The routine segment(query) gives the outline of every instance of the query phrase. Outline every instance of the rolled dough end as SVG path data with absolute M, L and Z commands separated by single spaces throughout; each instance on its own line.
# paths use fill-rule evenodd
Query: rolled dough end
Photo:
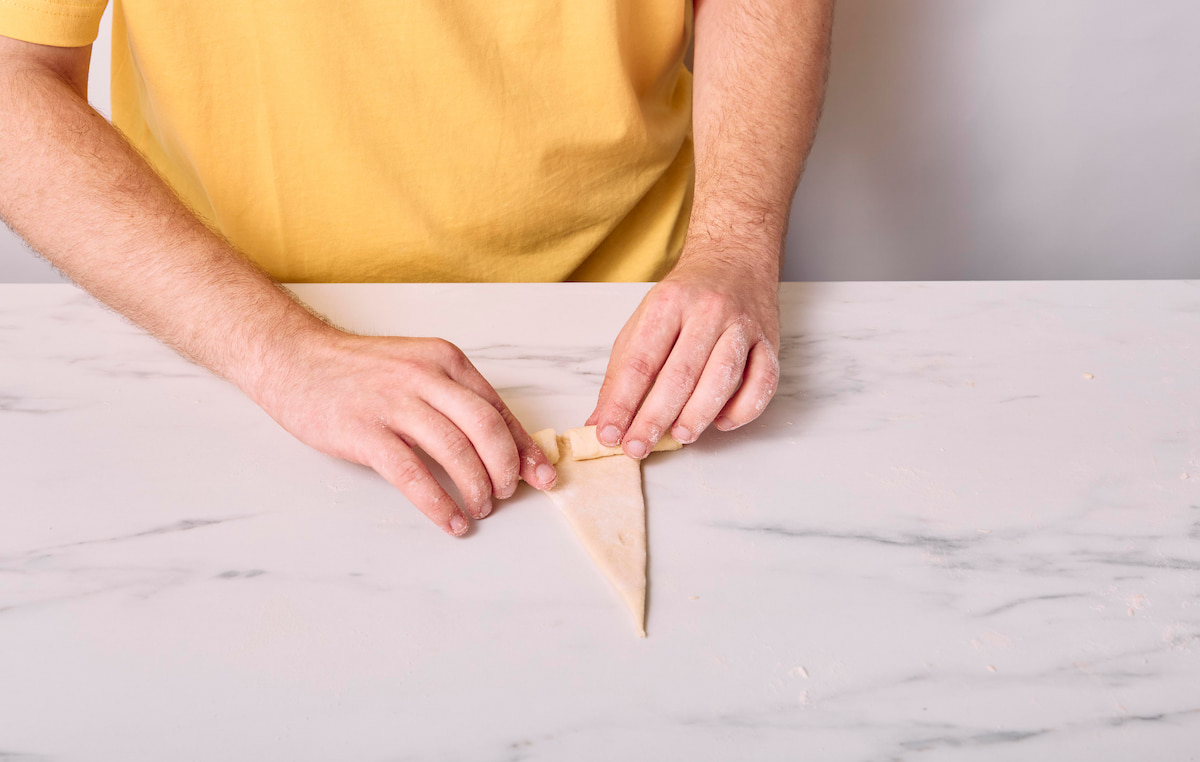
M 606 446 L 600 443 L 596 435 L 596 425 L 566 430 L 562 437 L 570 442 L 570 449 L 572 460 L 586 460 L 623 454 L 623 448 Z M 651 452 L 680 450 L 683 446 L 668 433 L 663 436 L 655 445 Z
M 666 451 L 674 451 L 682 449 L 683 444 L 674 439 L 672 435 L 667 432 L 657 443 L 651 452 Z
M 560 453 L 556 433 L 554 429 L 545 429 L 532 434 L 531 436 L 552 465 L 557 464 L 560 458 Z

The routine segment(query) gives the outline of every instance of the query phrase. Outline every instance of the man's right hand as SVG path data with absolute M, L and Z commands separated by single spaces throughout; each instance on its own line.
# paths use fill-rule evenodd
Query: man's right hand
M 266 367 L 245 391 L 287 430 L 307 444 L 325 453 L 372 467 L 442 529 L 459 537 L 470 525 L 463 511 L 439 484 L 413 449 L 419 448 L 445 469 L 460 493 L 466 514 L 479 520 L 492 512 L 492 500 L 510 497 L 516 489 L 519 476 L 538 489 L 549 489 L 556 481 L 555 469 L 491 386 L 458 348 L 442 339 L 356 336 L 331 328 L 297 342 L 300 348 Z

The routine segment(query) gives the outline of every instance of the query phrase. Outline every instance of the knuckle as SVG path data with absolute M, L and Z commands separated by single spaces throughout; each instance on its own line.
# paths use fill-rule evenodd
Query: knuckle
M 601 417 L 603 421 L 615 423 L 619 426 L 627 426 L 633 419 L 635 411 L 633 407 L 615 400 L 610 402 L 606 411 Z
M 682 290 L 675 288 L 668 292 L 659 294 L 646 304 L 637 326 L 637 332 L 643 332 L 665 323 L 673 322 L 688 302 L 688 298 Z
M 766 388 L 765 392 L 768 396 L 772 396 L 776 393 L 781 377 L 780 371 L 777 366 L 773 366 L 764 371 L 764 384 Z
M 770 396 L 774 395 L 777 390 L 781 380 L 781 369 L 778 362 L 772 357 L 769 361 L 763 364 L 760 370 L 760 383 L 766 395 Z
M 423 514 L 436 523 L 441 524 L 448 521 L 455 510 L 456 506 L 453 500 L 447 495 L 439 491 L 438 493 L 424 498 L 417 506 Z
M 668 380 L 668 384 L 676 390 L 686 390 L 691 388 L 702 375 L 705 365 L 703 362 L 698 362 L 690 360 L 681 363 L 677 369 L 673 372 Z
M 396 377 L 405 378 L 418 374 L 427 372 L 430 367 L 430 363 L 423 358 L 412 356 L 407 357 L 399 357 L 392 360 L 392 366 L 390 369 L 394 373 Z
M 642 414 L 652 419 L 661 421 L 666 418 L 675 416 L 683 408 L 694 391 L 699 374 L 693 374 L 681 370 L 661 379 L 655 387 L 655 392 L 652 400 L 648 400 L 642 409 Z
M 489 499 L 493 492 L 490 480 L 483 477 L 476 477 L 471 479 L 465 484 L 459 487 L 465 501 L 473 506 L 477 506 Z
M 466 355 L 460 350 L 456 349 L 446 360 L 446 366 L 456 374 L 465 374 L 473 369 L 473 365 Z
M 472 424 L 474 430 L 487 434 L 493 434 L 497 429 L 498 424 L 497 417 L 497 413 L 491 409 L 475 414 Z
M 500 477 L 494 487 L 501 492 L 503 496 L 507 496 L 511 494 L 510 489 L 514 489 L 519 476 L 521 463 L 520 457 L 514 452 L 505 455 L 500 469 Z
M 644 380 L 652 380 L 656 374 L 656 369 L 650 361 L 645 356 L 639 355 L 632 355 L 625 361 L 625 366 L 628 371 L 637 377 Z
M 438 337 L 431 337 L 424 340 L 435 351 L 441 353 L 452 353 L 457 351 L 457 347 L 448 340 Z
M 389 453 L 384 459 L 381 469 L 389 481 L 403 489 L 413 486 L 421 482 L 424 477 L 424 468 L 413 458 L 404 457 L 397 453 Z
M 502 423 L 507 427 L 518 423 L 515 417 L 501 399 L 498 399 L 491 403 L 493 408 L 499 416 Z
M 667 428 L 673 423 L 676 416 L 665 410 L 659 410 L 647 416 L 645 420 L 637 425 L 636 436 L 629 437 L 648 441 L 652 445 L 661 439 Z
M 447 456 L 455 463 L 461 462 L 468 459 L 475 454 L 474 448 L 468 439 L 459 432 L 447 438 L 446 447 Z
M 731 304 L 731 300 L 725 295 L 718 292 L 708 291 L 696 297 L 695 304 L 701 311 L 709 314 L 720 315 L 729 311 Z
M 439 360 L 432 358 L 410 358 L 397 361 L 396 366 L 392 370 L 391 377 L 384 379 L 384 394 L 388 395 L 403 394 L 408 394 L 408 390 L 413 388 L 413 384 L 427 383 L 429 379 L 444 376 Z
M 655 302 L 660 304 L 664 302 L 672 302 L 677 300 L 684 295 L 686 288 L 682 283 L 672 280 L 663 280 L 655 288 Z
M 458 367 L 467 360 L 462 351 L 455 345 L 447 340 L 440 338 L 432 338 L 427 340 L 428 351 L 437 361 L 446 366 L 451 367 Z
M 475 418 L 474 424 L 476 430 L 489 440 L 501 441 L 512 438 L 508 423 L 500 412 L 494 408 L 488 407 Z
M 719 362 L 716 369 L 718 376 L 720 387 L 724 390 L 728 390 L 738 385 L 742 379 L 743 367 L 739 360 L 732 358 L 726 358 Z
M 744 312 L 738 311 L 732 317 L 731 324 L 731 328 L 740 336 L 747 339 L 756 338 L 761 334 L 758 324 L 753 318 Z

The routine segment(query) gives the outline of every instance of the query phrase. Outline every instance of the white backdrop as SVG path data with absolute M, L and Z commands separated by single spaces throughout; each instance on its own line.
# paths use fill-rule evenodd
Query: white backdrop
M 786 277 L 795 280 L 891 279 L 1200 278 L 1200 2 L 1180 0 L 840 0 L 836 19 L 833 68 L 824 120 L 792 218 Z M 54 273 L 22 248 L 16 238 L 0 230 L 0 281 L 52 280 Z M 93 53 L 92 102 L 108 110 L 108 25 Z
M 833 66 L 824 119 L 792 217 L 788 276 L 793 279 L 971 279 L 1200 277 L 1200 2 L 1184 0 L 845 0 L 838 5 Z

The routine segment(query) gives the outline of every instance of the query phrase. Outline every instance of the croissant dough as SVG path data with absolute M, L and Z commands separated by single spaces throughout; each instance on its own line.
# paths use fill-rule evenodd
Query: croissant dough
M 623 598 L 633 617 L 639 636 L 645 637 L 646 564 L 647 560 L 645 506 L 642 490 L 640 462 L 623 455 L 576 461 L 571 454 L 571 439 L 559 437 L 557 443 L 561 455 L 556 466 L 558 475 L 556 486 L 546 493 L 566 517 L 580 541 Z
M 619 455 L 623 454 L 623 449 L 619 446 L 607 446 L 600 443 L 596 435 L 596 425 L 565 430 L 561 438 L 570 441 L 572 448 L 572 457 L 577 460 L 584 460 Z M 670 451 L 681 449 L 682 445 L 668 433 L 663 435 L 652 448 L 651 452 Z

